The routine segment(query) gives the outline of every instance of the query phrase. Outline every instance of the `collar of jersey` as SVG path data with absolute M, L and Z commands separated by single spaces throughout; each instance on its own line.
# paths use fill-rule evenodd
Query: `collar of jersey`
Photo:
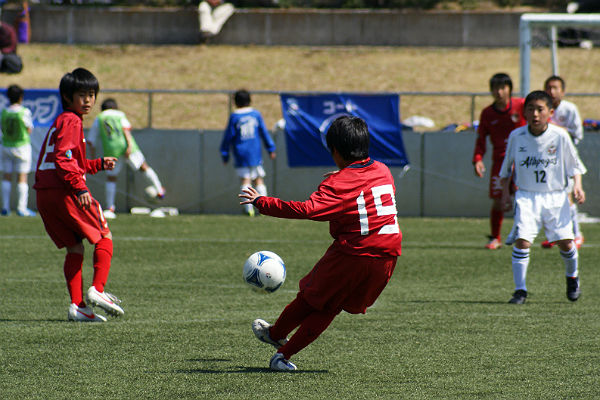
M 373 164 L 374 161 L 372 159 L 368 158 L 366 160 L 362 161 L 357 161 L 349 165 L 347 168 L 362 168 L 367 167 Z

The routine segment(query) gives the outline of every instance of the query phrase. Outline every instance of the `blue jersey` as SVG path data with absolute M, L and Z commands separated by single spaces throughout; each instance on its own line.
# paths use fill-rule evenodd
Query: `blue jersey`
M 270 153 L 275 151 L 275 144 L 269 134 L 266 127 L 263 119 L 259 111 L 249 107 L 246 107 L 235 110 L 230 116 L 229 121 L 221 144 L 220 151 L 224 162 L 229 161 L 230 149 L 233 148 L 235 167 L 254 167 L 262 164 L 262 156 L 260 140 L 262 140 L 268 152 Z

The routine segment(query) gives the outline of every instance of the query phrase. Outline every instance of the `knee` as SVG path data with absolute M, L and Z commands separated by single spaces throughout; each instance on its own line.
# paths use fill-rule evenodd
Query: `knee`
M 67 246 L 67 253 L 84 254 L 84 246 L 82 242 L 78 242 L 78 243 L 72 246 Z

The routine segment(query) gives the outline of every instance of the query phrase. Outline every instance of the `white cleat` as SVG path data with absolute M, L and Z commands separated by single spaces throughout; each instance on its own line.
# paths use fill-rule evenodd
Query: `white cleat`
M 68 313 L 68 320 L 72 321 L 87 322 L 106 322 L 107 320 L 104 316 L 94 313 L 91 307 L 88 306 L 84 307 L 80 307 L 76 304 L 72 303 L 69 308 Z
M 109 314 L 113 316 L 122 316 L 124 313 L 123 309 L 118 305 L 121 301 L 115 296 L 109 293 L 103 292 L 102 293 L 98 292 L 94 286 L 91 286 L 88 290 L 86 296 L 86 302 L 94 306 L 97 306 L 105 310 Z
M 116 219 L 117 216 L 116 215 L 114 211 L 115 210 L 109 209 L 103 211 L 103 216 L 104 214 L 105 219 Z
M 257 319 L 252 322 L 252 330 L 255 335 L 259 340 L 263 342 L 271 345 L 278 349 L 287 343 L 288 339 L 287 338 L 281 339 L 277 341 L 272 340 L 269 333 L 269 329 L 271 325 L 265 321 L 261 319 Z
M 270 369 L 276 371 L 293 371 L 297 370 L 296 365 L 285 359 L 283 353 L 277 353 L 270 359 Z

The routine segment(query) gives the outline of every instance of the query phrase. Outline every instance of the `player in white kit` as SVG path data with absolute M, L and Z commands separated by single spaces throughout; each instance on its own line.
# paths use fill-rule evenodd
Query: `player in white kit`
M 528 125 L 515 129 L 509 136 L 505 158 L 500 171 L 501 182 L 503 187 L 502 202 L 509 210 L 511 205 L 509 186 L 512 175 L 518 189 L 515 195 L 515 215 L 512 235 L 515 239 L 512 254 L 512 265 L 515 291 L 509 303 L 523 304 L 527 296 L 526 279 L 530 248 L 539 231 L 543 226 L 548 240 L 557 244 L 566 267 L 567 298 L 574 302 L 580 297 L 578 262 L 578 252 L 573 240 L 574 238 L 568 198 L 568 178 L 573 177 L 574 184 L 572 189 L 574 198 L 580 204 L 585 201 L 585 194 L 583 190 L 581 176 L 586 170 L 567 131 L 556 125 L 549 123 L 553 110 L 551 97 L 545 91 L 533 91 L 526 97 L 524 108 L 524 114 Z

